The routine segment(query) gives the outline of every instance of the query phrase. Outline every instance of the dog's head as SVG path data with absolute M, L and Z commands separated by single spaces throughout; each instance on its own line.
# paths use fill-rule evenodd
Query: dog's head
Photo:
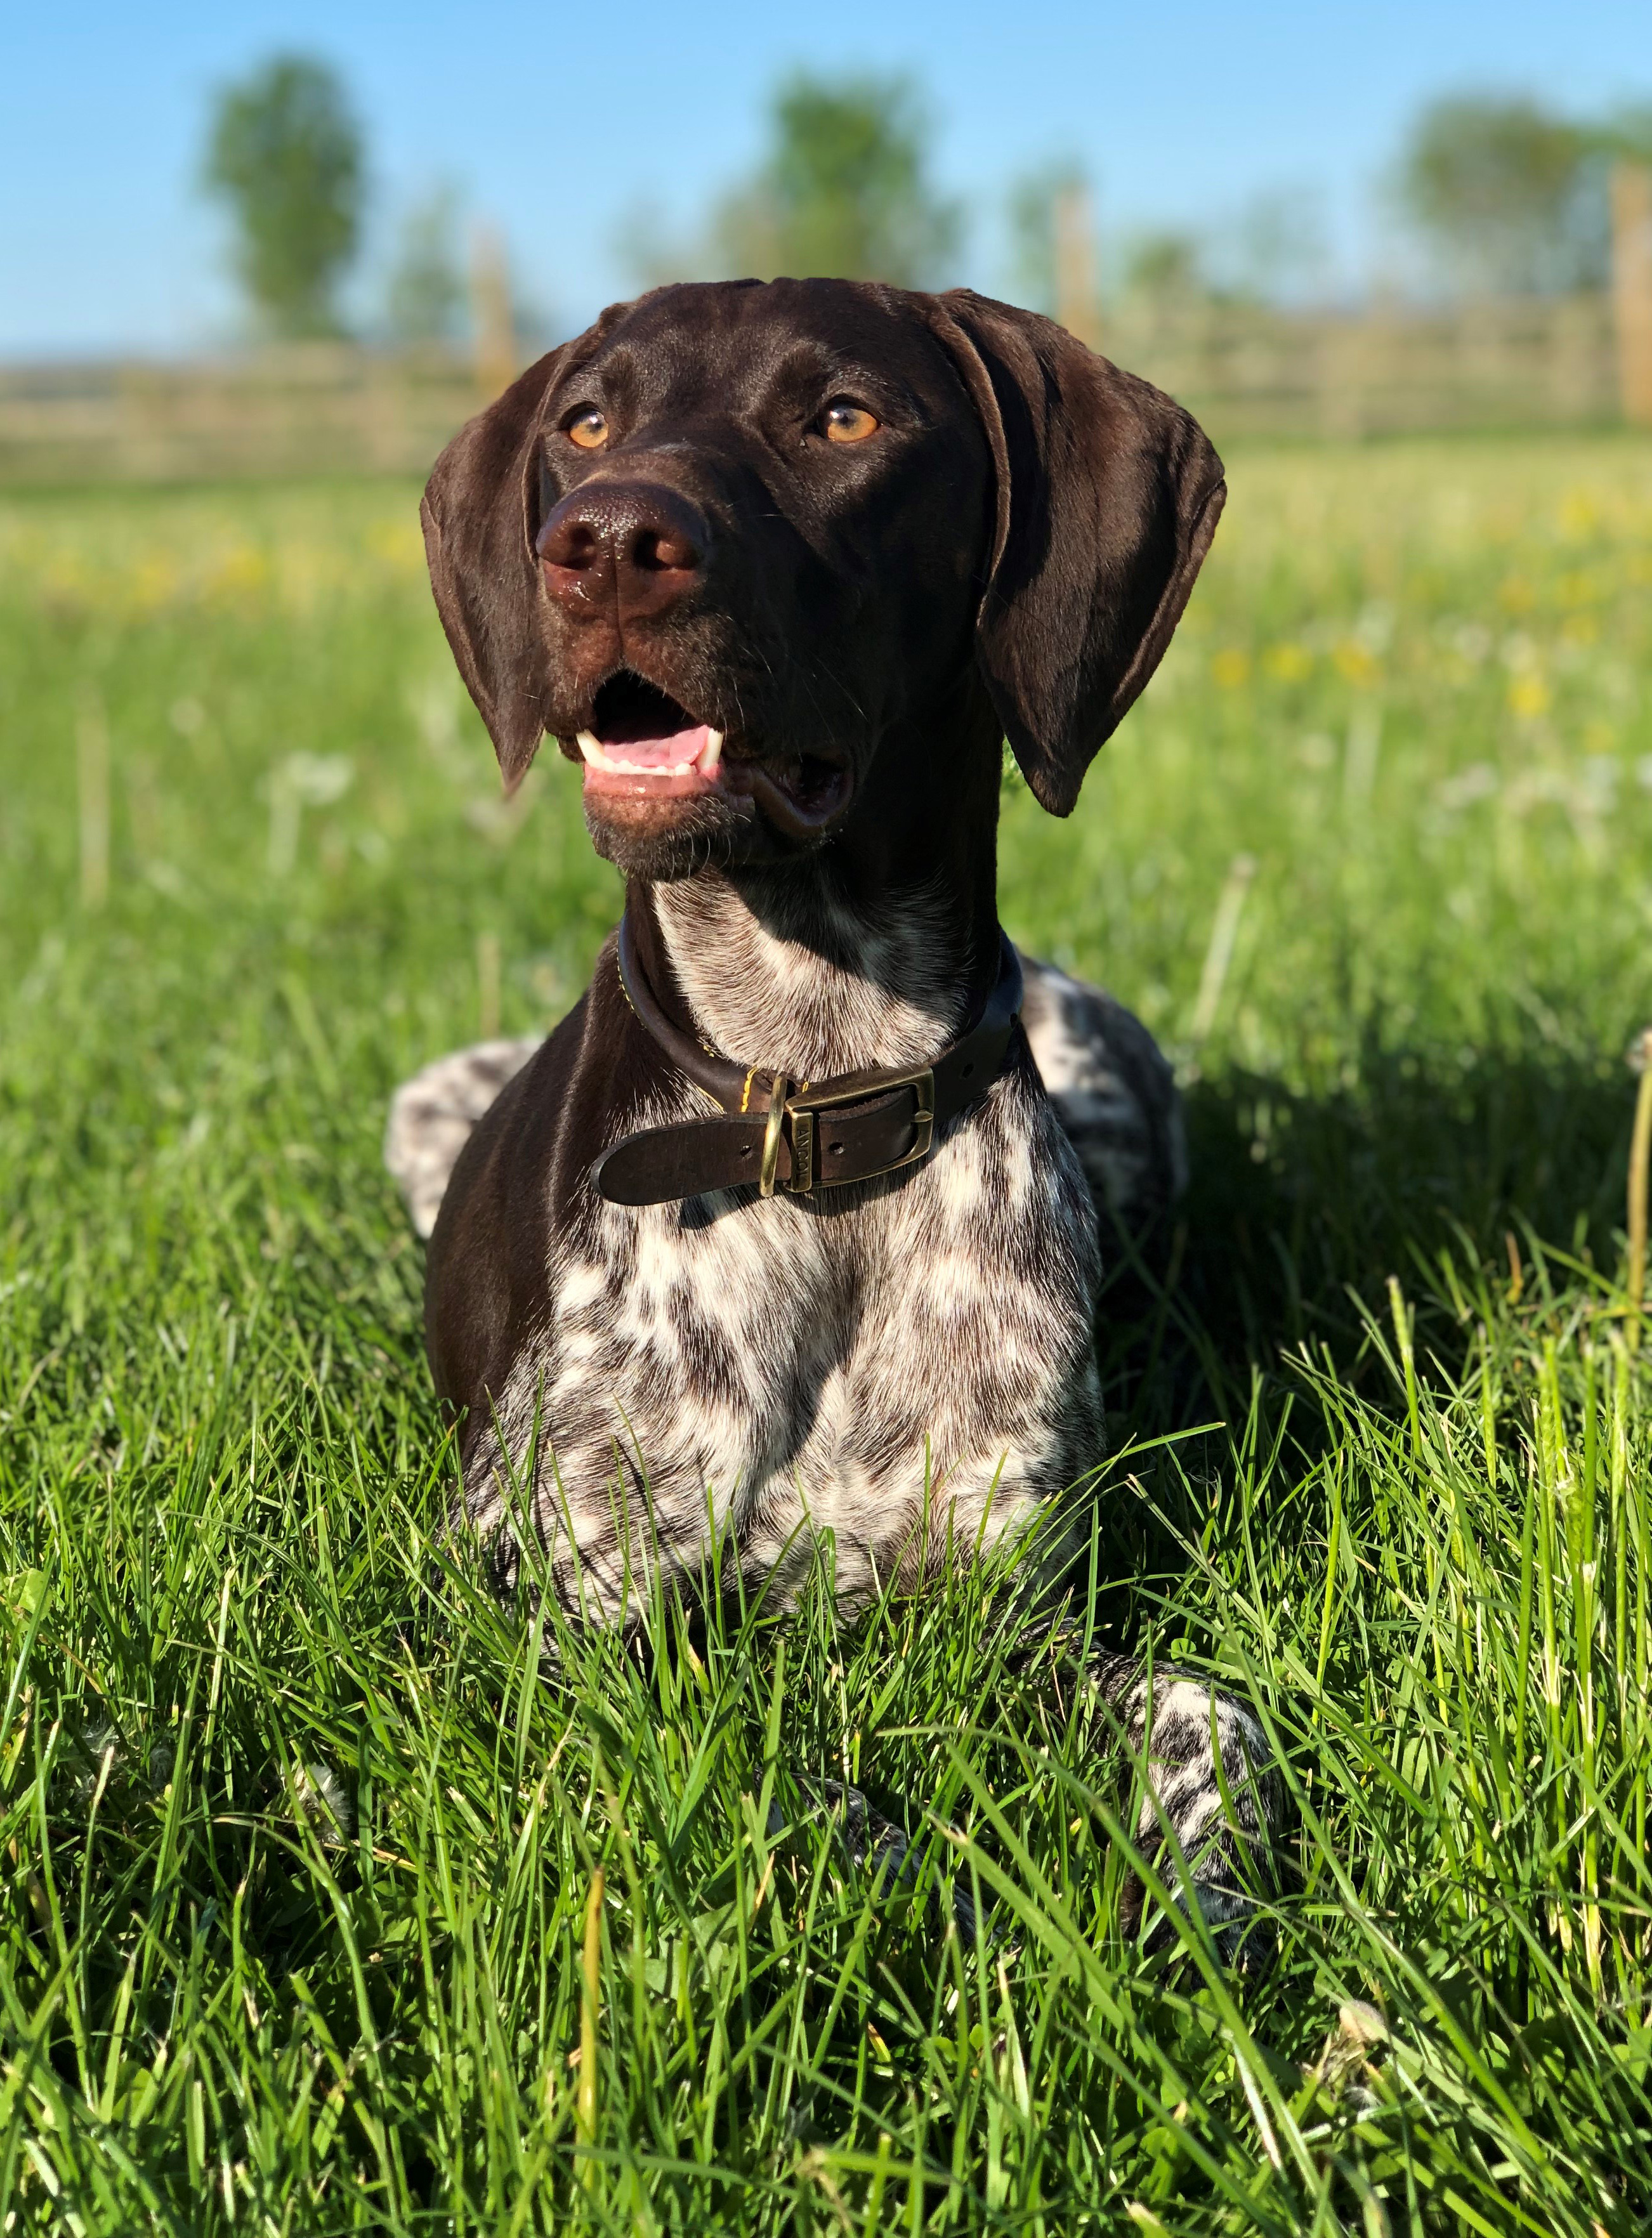
M 585 808 L 596 846 L 629 871 L 668 877 L 707 859 L 760 862 L 820 845 L 852 816 L 881 741 L 974 677 L 988 695 L 1034 795 L 1055 814 L 1071 812 L 1088 764 L 1152 674 L 1186 601 L 1225 494 L 1219 460 L 1196 424 L 1164 395 L 1096 356 L 1046 319 L 960 291 L 933 297 L 864 282 L 786 281 L 671 286 L 607 312 L 587 333 L 545 356 L 455 438 L 436 464 L 421 509 L 435 599 L 454 655 L 514 786 L 547 732 L 585 768 Z

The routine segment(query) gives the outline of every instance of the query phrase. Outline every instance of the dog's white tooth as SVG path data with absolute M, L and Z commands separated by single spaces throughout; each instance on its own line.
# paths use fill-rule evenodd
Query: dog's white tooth
M 607 750 L 590 731 L 576 732 L 576 741 L 587 763 L 618 773 L 649 777 L 687 775 L 700 766 L 709 774 L 715 769 L 715 753 L 707 763 L 703 753 L 700 760 L 688 759 L 665 767 L 657 763 L 639 763 Z M 722 734 L 713 732 L 710 734 L 720 752 Z
M 707 777 L 713 776 L 719 767 L 725 735 L 718 730 L 708 729 L 707 744 L 699 755 L 697 765 L 701 774 Z

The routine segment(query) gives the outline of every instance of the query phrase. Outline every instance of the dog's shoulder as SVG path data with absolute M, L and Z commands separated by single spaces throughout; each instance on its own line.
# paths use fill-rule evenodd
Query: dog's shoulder
M 451 1169 L 429 1240 L 426 1290 L 427 1333 L 439 1393 L 458 1407 L 472 1406 L 499 1383 L 544 1314 L 553 1239 L 566 1229 L 594 1159 L 614 1131 L 616 1116 L 645 1102 L 650 1071 L 657 1069 L 651 1047 L 623 999 L 610 942 L 601 952 L 591 986 L 546 1039 L 532 1048 L 470 1127 Z

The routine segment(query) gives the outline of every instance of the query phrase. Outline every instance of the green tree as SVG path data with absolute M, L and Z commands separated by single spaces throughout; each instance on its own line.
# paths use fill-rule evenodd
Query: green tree
M 1218 242 L 1217 271 L 1237 299 L 1252 302 L 1299 302 L 1322 293 L 1330 269 L 1330 254 L 1323 222 L 1321 198 L 1311 186 L 1287 186 L 1259 192 L 1241 207 L 1224 239 Z
M 1158 303 L 1186 302 L 1211 293 L 1205 269 L 1205 252 L 1199 240 L 1189 234 L 1174 230 L 1151 230 L 1132 236 L 1125 246 L 1121 283 L 1125 295 Z
M 359 245 L 365 189 L 363 141 L 340 80 L 326 64 L 306 56 L 275 56 L 217 96 L 203 168 L 205 186 L 228 209 L 236 230 L 236 265 L 260 322 L 281 337 L 321 336 L 340 331 L 336 290 Z
M 962 232 L 959 208 L 935 194 L 927 176 L 927 127 L 917 95 L 907 80 L 861 77 L 828 82 L 799 73 L 780 87 L 773 103 L 771 152 L 756 177 L 726 200 L 713 216 L 712 258 L 721 269 L 748 276 L 833 276 L 882 280 L 899 285 L 925 287 L 944 280 Z
M 1543 293 L 1597 286 L 1604 280 L 1609 251 L 1604 185 L 1605 136 L 1557 116 L 1530 99 L 1465 96 L 1434 102 L 1417 118 L 1402 159 L 1398 183 L 1401 203 L 1456 281 L 1481 293 Z

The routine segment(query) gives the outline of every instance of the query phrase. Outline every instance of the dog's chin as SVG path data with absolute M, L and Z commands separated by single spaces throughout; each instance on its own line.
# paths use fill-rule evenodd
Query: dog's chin
M 853 798 L 853 778 L 846 767 L 808 760 L 780 767 L 731 761 L 708 784 L 686 773 L 655 778 L 632 772 L 625 776 L 586 765 L 583 809 L 594 850 L 628 876 L 662 881 L 680 878 L 707 869 L 769 864 L 814 852 L 840 827 Z
M 587 828 L 595 851 L 627 877 L 658 881 L 676 880 L 713 866 L 726 866 L 753 859 L 753 844 L 759 838 L 754 811 L 742 812 L 731 802 L 716 794 L 665 800 L 587 788 L 583 798 Z

